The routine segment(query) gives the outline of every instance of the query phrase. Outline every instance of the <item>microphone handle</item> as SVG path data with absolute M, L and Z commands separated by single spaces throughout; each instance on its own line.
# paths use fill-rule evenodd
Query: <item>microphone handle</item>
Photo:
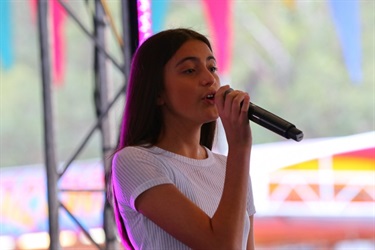
M 295 125 L 275 115 L 252 103 L 251 102 L 248 112 L 248 118 L 255 123 L 272 131 L 287 139 L 292 139 L 296 141 L 301 141 L 303 138 L 303 132 L 297 129 Z

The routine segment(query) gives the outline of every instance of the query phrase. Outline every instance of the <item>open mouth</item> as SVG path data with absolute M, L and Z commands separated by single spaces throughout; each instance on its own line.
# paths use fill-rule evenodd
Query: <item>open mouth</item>
M 213 100 L 214 98 L 214 94 L 208 94 L 206 97 L 206 99 Z

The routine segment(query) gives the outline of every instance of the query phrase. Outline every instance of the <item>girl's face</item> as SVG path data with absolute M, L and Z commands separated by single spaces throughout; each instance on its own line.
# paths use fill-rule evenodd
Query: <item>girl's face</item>
M 189 40 L 183 44 L 173 57 L 169 60 L 164 69 L 164 90 L 160 96 L 158 102 L 161 106 L 164 113 L 164 117 L 166 122 L 178 119 L 185 124 L 193 123 L 199 125 L 218 119 L 218 112 L 214 102 L 214 98 L 216 91 L 220 85 L 220 81 L 217 74 L 216 61 L 210 49 L 204 42 L 197 40 Z

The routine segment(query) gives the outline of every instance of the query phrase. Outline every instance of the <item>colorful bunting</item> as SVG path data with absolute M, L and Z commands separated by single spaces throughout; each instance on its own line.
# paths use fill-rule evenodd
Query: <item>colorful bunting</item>
M 330 0 L 329 2 L 336 27 L 341 44 L 344 58 L 347 69 L 348 69 L 351 80 L 355 83 L 360 83 L 362 80 L 362 73 L 361 62 L 362 58 L 361 49 L 361 41 L 359 11 L 359 5 L 357 0 L 344 1 L 340 0 Z
M 11 13 L 10 0 L 1 0 L 0 3 L 0 58 L 1 66 L 6 69 L 8 69 L 12 66 L 13 62 L 12 30 L 11 27 Z
M 229 73 L 231 61 L 232 32 L 232 26 L 231 28 L 232 18 L 232 5 L 233 1 L 229 0 L 202 0 L 204 4 L 207 20 L 210 30 L 211 36 L 211 40 L 214 48 L 219 70 L 221 75 L 227 76 Z
M 66 12 L 57 0 L 51 0 L 52 22 L 52 41 L 53 47 L 52 45 L 53 51 L 52 57 L 53 65 L 53 82 L 60 85 L 63 81 L 65 72 L 65 47 L 64 26 L 66 18 Z
M 295 9 L 296 4 L 295 0 L 283 0 L 281 1 L 285 4 L 284 5 L 290 9 Z
M 37 0 L 31 0 L 29 1 L 31 12 L 32 21 L 35 23 L 37 22 Z
M 358 0 L 343 1 L 339 0 L 328 0 L 332 13 L 333 18 L 342 47 L 344 60 L 350 77 L 353 82 L 358 83 L 362 81 L 362 64 L 359 6 Z M 231 59 L 232 33 L 231 22 L 232 24 L 232 7 L 233 1 L 229 0 L 202 0 L 210 32 L 212 42 L 218 62 L 218 66 L 221 74 L 228 75 L 230 69 Z M 64 27 L 66 16 L 65 10 L 60 5 L 58 0 L 49 0 L 50 6 L 52 26 L 51 31 L 53 74 L 53 82 L 60 83 L 64 80 L 65 66 L 65 50 Z M 169 2 L 168 0 L 138 0 L 140 43 L 142 42 L 152 34 L 158 32 L 163 29 L 164 22 Z M 13 62 L 12 32 L 11 25 L 11 0 L 1 0 L 0 3 L 0 63 L 3 68 L 10 68 Z M 29 0 L 33 19 L 35 22 L 37 0 Z M 295 7 L 295 0 L 281 0 L 288 7 Z
M 168 8 L 169 0 L 151 0 L 152 23 L 152 32 L 155 33 L 156 33 L 162 30 L 164 25 L 165 18 Z
M 59 85 L 63 83 L 65 72 L 65 47 L 64 26 L 66 18 L 66 11 L 57 0 L 50 0 L 48 5 L 50 12 L 50 17 L 52 22 L 51 35 L 52 51 L 51 55 L 52 69 L 52 82 Z M 37 0 L 30 0 L 30 6 L 32 14 L 32 18 L 34 22 L 36 22 L 37 10 Z

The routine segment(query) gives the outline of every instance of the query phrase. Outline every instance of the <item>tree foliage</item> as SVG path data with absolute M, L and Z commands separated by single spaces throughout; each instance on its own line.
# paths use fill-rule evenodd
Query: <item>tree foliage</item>
M 233 16 L 233 52 L 230 81 L 233 86 L 250 92 L 253 102 L 292 122 L 305 133 L 306 138 L 341 136 L 374 130 L 375 101 L 374 58 L 375 31 L 374 26 L 374 2 L 365 0 L 360 1 L 363 82 L 351 83 L 343 58 L 341 47 L 328 5 L 326 1 L 297 1 L 295 8 L 289 8 L 280 1 L 266 1 L 234 1 Z M 1 121 L 0 125 L 1 167 L 24 164 L 43 163 L 43 124 L 42 93 L 40 72 L 38 31 L 36 22 L 30 13 L 29 5 L 24 1 L 14 1 L 12 4 L 15 65 L 9 70 L 0 69 L 0 82 L 1 90 L 0 97 Z M 95 113 L 93 93 L 93 44 L 72 20 L 68 19 L 66 23 L 66 75 L 63 85 L 53 87 L 56 146 L 59 161 L 63 161 L 73 152 L 95 120 Z M 208 35 L 209 33 L 200 1 L 171 1 L 164 28 L 189 27 Z M 74 11 L 91 30 L 93 6 L 82 1 L 67 1 Z M 282 140 L 284 139 L 261 128 L 257 125 L 252 125 L 255 144 Z M 87 158 L 100 156 L 100 138 L 95 136 L 80 157 Z M 121 75 L 117 70 L 110 68 L 109 82 L 115 91 L 123 83 Z M 108 46 L 111 53 L 120 61 L 121 53 L 112 33 L 108 32 Z M 119 0 L 108 1 L 119 30 L 121 24 Z M 113 128 L 117 132 L 122 113 L 122 101 L 114 109 L 115 124 Z

